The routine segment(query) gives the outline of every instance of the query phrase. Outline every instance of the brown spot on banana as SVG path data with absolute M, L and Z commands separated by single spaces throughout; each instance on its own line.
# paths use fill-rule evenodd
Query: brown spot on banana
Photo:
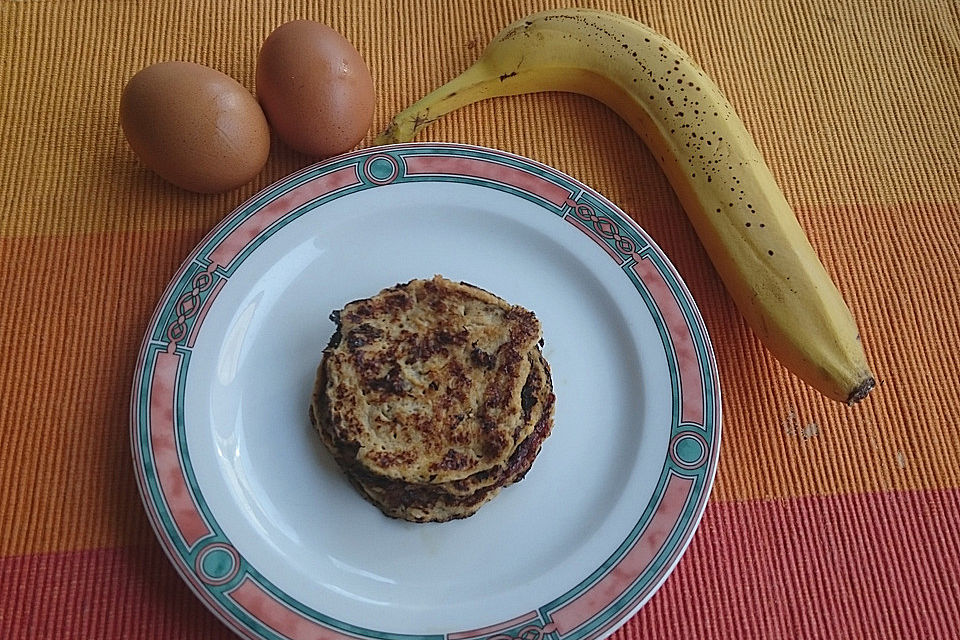
M 679 46 L 640 23 L 614 13 L 586 10 L 537 12 L 505 28 L 484 50 L 479 59 L 463 73 L 398 114 L 374 144 L 409 141 L 428 123 L 465 105 L 488 98 L 546 91 L 569 91 L 593 97 L 613 109 L 642 137 L 672 184 L 701 241 L 742 315 L 767 348 L 791 371 L 829 397 L 850 404 L 865 397 L 874 384 L 852 315 L 813 249 L 749 133 L 721 91 Z

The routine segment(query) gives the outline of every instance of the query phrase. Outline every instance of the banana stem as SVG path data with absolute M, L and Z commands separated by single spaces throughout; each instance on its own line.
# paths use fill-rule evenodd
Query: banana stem
M 507 92 L 497 90 L 497 84 L 501 84 L 505 78 L 491 79 L 489 71 L 482 68 L 482 64 L 478 62 L 451 81 L 439 87 L 396 115 L 384 130 L 373 141 L 372 145 L 380 145 L 412 141 L 419 131 L 439 118 L 460 108 L 476 102 L 478 97 L 487 98 L 507 95 Z

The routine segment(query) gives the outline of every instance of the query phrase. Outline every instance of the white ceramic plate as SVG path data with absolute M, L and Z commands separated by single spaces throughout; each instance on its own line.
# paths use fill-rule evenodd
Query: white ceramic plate
M 157 307 L 140 352 L 131 406 L 132 446 L 143 501 L 159 539 L 174 565 L 199 598 L 235 632 L 249 638 L 326 638 L 573 639 L 605 637 L 641 607 L 672 571 L 691 538 L 705 506 L 716 468 L 720 434 L 719 388 L 712 348 L 695 304 L 667 259 L 642 230 L 612 204 L 581 183 L 544 165 L 500 151 L 459 145 L 415 144 L 368 149 L 311 166 L 261 192 L 220 223 L 185 261 Z M 557 396 L 555 427 L 529 474 L 470 518 L 443 524 L 412 524 L 386 518 L 351 489 L 311 429 L 306 412 L 316 368 L 334 326 L 327 316 L 346 303 L 406 280 L 438 274 L 475 284 L 536 312 L 542 323 Z

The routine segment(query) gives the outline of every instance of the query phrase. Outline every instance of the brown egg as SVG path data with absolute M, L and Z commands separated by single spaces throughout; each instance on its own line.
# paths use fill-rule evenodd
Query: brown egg
M 314 21 L 299 20 L 283 24 L 272 32 L 262 45 L 258 58 L 256 77 L 257 95 L 275 134 L 290 147 L 308 155 L 326 157 L 350 150 L 362 140 L 371 126 L 375 102 L 373 81 L 363 58 L 349 41 L 330 27 Z
M 270 146 L 269 128 L 263 112 L 253 95 L 235 80 L 216 70 L 196 63 L 172 61 L 152 65 L 141 70 L 127 84 L 121 97 L 120 108 L 121 126 L 130 145 L 142 163 L 168 181 L 184 189 L 202 193 L 223 192 L 245 184 L 258 174 L 266 163 Z

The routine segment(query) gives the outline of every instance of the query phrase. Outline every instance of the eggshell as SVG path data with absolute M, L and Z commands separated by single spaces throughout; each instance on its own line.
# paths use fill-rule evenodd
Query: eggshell
M 375 103 L 374 84 L 366 63 L 353 45 L 335 30 L 323 24 L 307 20 L 298 20 L 283 24 L 272 32 L 264 42 L 258 56 L 256 79 L 257 95 L 273 130 L 282 141 L 292 148 L 308 155 L 326 157 L 350 150 L 362 140 L 371 126 Z
M 128 82 L 121 96 L 120 109 L 121 126 L 130 145 L 143 164 L 168 181 L 184 189 L 202 193 L 224 192 L 245 184 L 258 174 L 266 163 L 270 146 L 269 127 L 261 108 L 253 95 L 235 80 L 216 70 L 196 63 L 172 61 L 152 65 L 141 70 Z

